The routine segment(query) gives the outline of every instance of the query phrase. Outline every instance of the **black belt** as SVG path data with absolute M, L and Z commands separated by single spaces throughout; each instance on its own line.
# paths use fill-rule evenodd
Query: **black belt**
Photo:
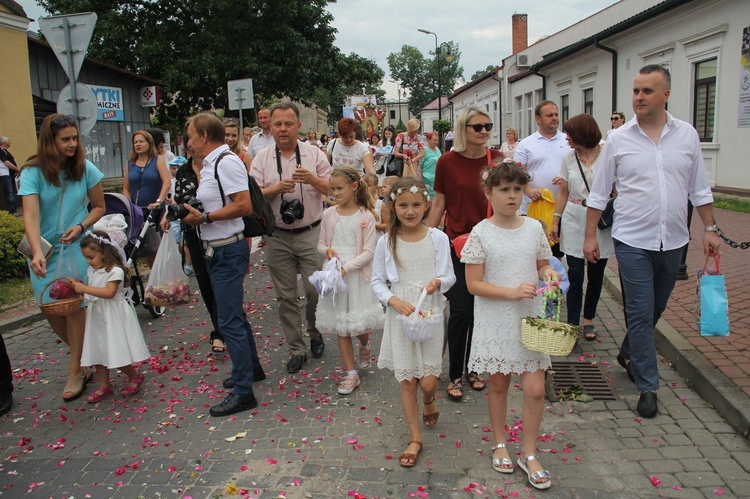
M 291 229 L 285 229 L 277 226 L 277 229 L 286 232 L 297 234 L 305 232 L 311 230 L 319 225 L 320 225 L 322 219 L 320 219 L 307 226 Z

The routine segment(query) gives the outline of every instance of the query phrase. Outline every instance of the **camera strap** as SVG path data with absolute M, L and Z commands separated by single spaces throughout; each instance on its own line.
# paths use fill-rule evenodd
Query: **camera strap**
M 276 156 L 277 170 L 280 180 L 284 180 L 282 178 L 281 153 L 280 149 L 276 145 Z M 296 145 L 295 153 L 297 165 L 301 166 L 301 158 L 299 144 Z M 300 184 L 300 199 L 303 206 L 304 206 L 304 203 L 302 186 Z M 282 192 L 281 197 L 281 201 L 283 202 L 284 195 Z

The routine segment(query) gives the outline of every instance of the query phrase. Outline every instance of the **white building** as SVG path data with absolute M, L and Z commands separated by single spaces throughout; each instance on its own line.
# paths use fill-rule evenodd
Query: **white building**
M 436 98 L 421 109 L 420 116 L 422 124 L 421 132 L 425 133 L 434 131 L 432 123 L 440 118 L 443 120 L 452 121 L 449 97 L 442 96 L 440 99 L 440 104 L 442 105 L 442 109 L 438 110 L 438 99 Z

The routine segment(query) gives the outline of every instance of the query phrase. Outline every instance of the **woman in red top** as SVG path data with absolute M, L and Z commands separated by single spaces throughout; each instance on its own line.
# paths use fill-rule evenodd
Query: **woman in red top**
M 445 214 L 445 231 L 452 242 L 459 235 L 467 233 L 487 215 L 487 200 L 481 188 L 481 171 L 488 166 L 488 152 L 487 143 L 493 125 L 485 111 L 476 107 L 469 107 L 459 116 L 456 126 L 454 148 L 440 157 L 437 162 L 435 174 L 434 195 L 429 221 L 430 227 L 438 227 Z M 446 295 L 450 303 L 450 316 L 448 326 L 449 366 L 450 383 L 447 390 L 448 396 L 454 400 L 460 400 L 463 395 L 462 379 L 465 372 L 470 386 L 475 390 L 483 390 L 486 385 L 477 373 L 467 372 L 467 366 L 471 345 L 474 314 L 474 297 L 468 291 L 465 278 L 465 267 L 454 251 L 450 251 L 457 282 Z M 490 150 L 493 161 L 501 160 L 502 156 L 500 151 Z

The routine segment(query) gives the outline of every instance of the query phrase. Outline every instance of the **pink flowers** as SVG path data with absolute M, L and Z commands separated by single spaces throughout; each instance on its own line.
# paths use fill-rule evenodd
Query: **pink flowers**
M 146 290 L 145 295 L 144 304 L 151 306 L 174 306 L 189 303 L 191 298 L 189 287 L 185 281 L 179 282 L 171 282 L 165 286 L 151 286 Z

